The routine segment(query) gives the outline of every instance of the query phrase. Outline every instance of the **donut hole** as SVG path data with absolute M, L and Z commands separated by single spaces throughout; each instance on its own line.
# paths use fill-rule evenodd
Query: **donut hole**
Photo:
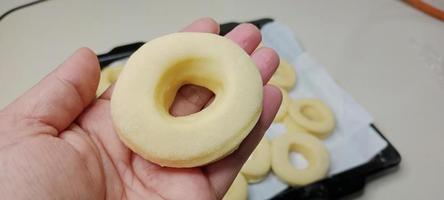
M 160 78 L 156 87 L 155 101 L 160 109 L 160 113 L 162 113 L 167 117 L 183 117 L 199 113 L 215 103 L 219 94 L 223 88 L 222 82 L 223 72 L 220 67 L 220 63 L 216 63 L 215 59 L 207 58 L 189 58 L 184 60 L 173 63 Z M 215 101 L 209 101 L 213 99 Z
M 176 117 L 185 116 L 202 111 L 212 103 L 213 98 L 215 94 L 207 88 L 200 86 L 192 84 L 186 84 L 181 86 L 176 95 L 173 102 L 169 108 L 169 112 L 171 115 Z M 177 108 L 178 106 L 182 106 L 181 108 Z
M 312 121 L 321 121 L 322 119 L 321 112 L 314 107 L 309 105 L 305 105 L 301 107 L 301 112 L 303 116 Z
M 302 149 L 295 145 L 292 145 L 288 152 L 290 164 L 291 163 L 296 169 L 300 170 L 307 169 L 309 166 L 309 160 L 304 156 L 304 152 L 301 152 Z
M 296 169 L 302 170 L 308 168 L 309 164 L 308 160 L 307 160 L 303 154 L 296 152 L 290 152 L 289 157 L 290 161 Z

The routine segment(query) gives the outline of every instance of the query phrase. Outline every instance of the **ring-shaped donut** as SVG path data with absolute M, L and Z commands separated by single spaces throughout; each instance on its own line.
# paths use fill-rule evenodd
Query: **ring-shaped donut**
M 245 177 L 249 183 L 255 183 L 260 181 L 267 176 L 268 172 L 270 171 L 271 165 L 271 154 L 270 143 L 268 139 L 264 137 L 261 140 L 255 149 L 241 169 L 241 172 Z
M 280 63 L 274 74 L 271 78 L 269 82 L 271 84 L 279 86 L 288 91 L 291 91 L 294 86 L 295 86 L 297 77 L 296 72 L 292 65 L 284 59 L 280 58 Z
M 309 134 L 295 132 L 290 134 L 286 133 L 279 136 L 272 141 L 271 151 L 272 153 L 272 170 L 280 179 L 289 184 L 295 186 L 303 186 L 321 179 L 326 175 L 329 168 L 329 156 L 326 148 L 322 142 L 317 138 Z M 290 161 L 288 154 L 293 151 L 300 153 L 305 157 L 308 162 L 308 167 L 301 169 L 297 169 Z
M 237 44 L 226 38 L 214 34 L 182 32 L 168 35 L 152 40 L 141 47 L 129 58 L 116 83 L 111 100 L 111 112 L 114 125 L 119 136 L 126 146 L 144 158 L 162 166 L 177 167 L 192 167 L 204 165 L 220 159 L 234 151 L 251 130 L 256 123 L 262 110 L 262 97 L 263 89 L 261 75 L 249 56 Z M 186 84 L 192 84 L 206 87 L 216 94 L 214 100 L 207 108 L 199 112 L 185 116 L 175 117 L 169 113 L 169 109 L 179 88 Z
M 236 177 L 232 184 L 222 199 L 223 200 L 247 200 L 248 194 L 248 184 L 244 176 L 240 173 L 239 173 Z
M 306 133 L 310 134 L 307 130 L 301 127 L 301 126 L 294 122 L 294 120 L 288 115 L 284 118 L 283 123 L 286 129 L 286 132 L 292 134 L 290 133 L 297 132 Z
M 288 112 L 293 121 L 304 129 L 318 137 L 322 139 L 328 137 L 335 127 L 335 121 L 334 116 L 332 112 L 328 106 L 320 100 L 316 99 L 302 99 L 298 100 L 295 100 L 290 104 Z
M 287 115 L 288 111 L 289 101 L 290 103 L 290 98 L 287 91 L 279 87 L 280 91 L 281 89 L 282 99 L 281 104 L 277 113 L 273 121 L 276 122 L 282 122 Z

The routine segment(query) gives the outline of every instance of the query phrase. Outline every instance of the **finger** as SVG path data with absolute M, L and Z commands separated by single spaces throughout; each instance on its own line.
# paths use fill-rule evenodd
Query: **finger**
M 7 113 L 19 115 L 42 122 L 55 128 L 59 132 L 69 126 L 72 122 L 95 97 L 95 93 L 98 85 L 100 69 L 97 57 L 90 49 L 84 48 L 78 50 L 60 66 L 48 75 L 32 88 L 4 109 Z
M 272 122 L 280 105 L 282 97 L 279 89 L 270 85 L 266 85 L 264 88 L 264 92 L 263 111 L 256 125 L 247 137 L 246 137 L 237 150 L 227 157 L 221 160 L 206 166 L 205 171 L 212 186 L 215 191 L 218 198 L 221 198 L 225 193 L 240 170 L 243 164 L 248 158 L 257 145 Z
M 219 33 L 220 27 L 219 25 L 214 19 L 210 18 L 202 18 L 193 22 L 189 25 L 182 29 L 183 32 L 202 32 L 218 34 Z
M 273 49 L 265 47 L 258 48 L 260 49 L 255 50 L 251 57 L 260 71 L 264 86 L 268 82 L 276 70 L 279 64 L 279 57 L 278 55 Z
M 191 114 L 200 111 L 214 95 L 213 92 L 204 87 L 199 86 L 195 85 L 185 85 L 180 88 L 176 95 L 175 99 L 170 109 L 170 114 L 174 116 L 182 116 Z
M 244 49 L 246 53 L 251 54 L 257 47 L 261 41 L 261 34 L 258 28 L 252 24 L 241 24 L 237 26 L 232 30 L 224 36 L 226 37 L 237 43 L 240 47 Z

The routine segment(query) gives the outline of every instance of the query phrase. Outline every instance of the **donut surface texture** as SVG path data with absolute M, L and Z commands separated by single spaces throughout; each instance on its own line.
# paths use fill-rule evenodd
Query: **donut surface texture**
M 116 83 L 111 100 L 111 112 L 114 125 L 119 136 L 125 145 L 144 158 L 161 166 L 176 167 L 192 167 L 204 165 L 220 159 L 234 151 L 255 125 L 262 111 L 262 105 L 263 87 L 260 73 L 251 59 L 237 44 L 226 38 L 214 34 L 182 32 L 167 35 L 150 41 L 137 50 L 129 59 Z M 212 91 L 215 95 L 214 101 L 206 108 L 199 112 L 185 116 L 175 117 L 170 114 L 169 110 L 180 87 L 187 84 L 192 84 L 205 87 Z

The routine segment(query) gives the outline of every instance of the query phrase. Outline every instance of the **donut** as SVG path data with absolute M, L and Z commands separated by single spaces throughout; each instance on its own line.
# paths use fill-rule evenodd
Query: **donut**
M 291 91 L 294 86 L 295 86 L 296 80 L 296 72 L 292 65 L 284 59 L 280 59 L 280 63 L 276 71 L 269 81 L 269 83 L 283 88 L 288 91 Z
M 129 58 L 116 83 L 111 100 L 111 113 L 114 126 L 122 142 L 130 149 L 144 158 L 161 166 L 176 167 L 176 168 L 201 166 L 219 160 L 234 151 L 253 128 L 261 114 L 262 108 L 263 87 L 260 73 L 247 53 L 234 42 L 226 38 L 211 33 L 199 33 L 183 32 L 171 34 L 152 40 L 141 47 Z M 175 117 L 169 113 L 169 109 L 179 88 L 186 84 L 193 84 L 207 88 L 215 94 L 214 101 L 202 111 L 185 116 Z
M 124 66 L 109 66 L 111 67 L 107 67 L 101 71 L 100 79 L 97 91 L 96 90 L 96 95 L 99 96 L 113 83 L 116 81 L 123 67 Z
M 247 200 L 248 194 L 248 184 L 244 176 L 240 173 L 239 173 L 236 177 L 232 184 L 222 199 L 223 200 Z
M 320 100 L 316 99 L 301 99 L 299 100 L 294 100 L 290 105 L 288 111 L 289 115 L 295 123 L 304 129 L 316 136 L 322 139 L 328 137 L 335 127 L 335 121 L 334 116 L 332 112 L 328 106 Z
M 325 177 L 329 168 L 329 155 L 326 148 L 319 139 L 309 134 L 295 132 L 291 134 L 286 133 L 279 136 L 272 141 L 271 149 L 272 159 L 272 169 L 274 173 L 278 178 L 292 186 L 301 186 L 309 184 Z M 302 154 L 308 160 L 308 167 L 302 169 L 298 169 L 290 162 L 289 155 L 292 150 Z
M 288 133 L 299 132 L 304 133 L 308 133 L 308 131 L 296 123 L 295 123 L 291 117 L 287 115 L 284 119 L 283 121 L 283 125 L 284 125 Z
M 288 104 L 289 104 L 290 99 L 287 91 L 279 87 L 279 88 L 281 91 L 282 97 L 282 101 L 278 111 L 273 121 L 276 122 L 282 122 L 287 115 Z
M 242 173 L 249 183 L 255 183 L 260 181 L 264 178 L 265 178 L 269 171 L 271 167 L 271 160 L 270 143 L 268 139 L 264 137 L 257 146 L 246 162 L 241 169 L 241 173 Z

